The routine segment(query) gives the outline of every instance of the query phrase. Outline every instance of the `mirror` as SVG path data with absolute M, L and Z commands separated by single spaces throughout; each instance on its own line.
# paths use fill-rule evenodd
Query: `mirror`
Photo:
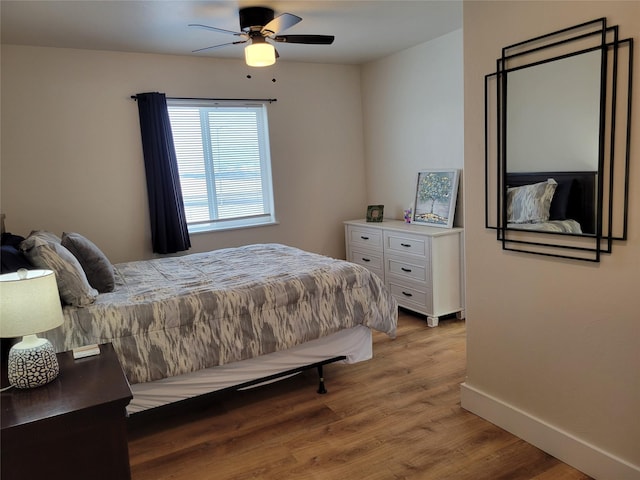
M 602 18 L 528 40 L 503 48 L 501 57 L 496 61 L 497 71 L 485 77 L 485 160 L 486 164 L 485 191 L 486 228 L 495 228 L 503 249 L 581 260 L 600 261 L 600 253 L 611 253 L 613 240 L 626 240 L 630 122 L 631 66 L 633 39 L 618 39 L 618 26 L 608 27 Z
M 518 69 L 507 73 L 506 112 L 506 169 L 507 201 L 520 196 L 529 204 L 520 206 L 528 212 L 534 211 L 536 199 L 521 191 L 523 186 L 554 179 L 556 183 L 545 186 L 542 192 L 555 189 L 550 199 L 548 219 L 527 215 L 507 217 L 507 228 L 549 231 L 560 233 L 595 235 L 596 209 L 596 176 L 598 168 L 600 114 L 601 69 L 602 52 L 597 50 Z

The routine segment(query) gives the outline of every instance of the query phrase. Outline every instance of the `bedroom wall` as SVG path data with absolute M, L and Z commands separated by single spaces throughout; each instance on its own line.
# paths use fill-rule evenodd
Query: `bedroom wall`
M 503 46 L 600 17 L 606 17 L 609 24 L 619 24 L 621 37 L 635 36 L 635 47 L 633 92 L 640 92 L 640 2 L 489 2 L 467 1 L 464 6 L 465 184 L 465 219 L 467 290 L 467 378 L 462 390 L 462 405 L 598 479 L 640 479 L 640 347 L 640 295 L 640 127 L 640 95 L 633 98 L 628 241 L 615 243 L 612 255 L 604 255 L 600 264 L 570 261 L 502 251 L 493 231 L 484 229 L 484 110 L 483 87 L 484 75 L 495 70 L 495 62 Z
M 360 78 L 360 67 L 281 62 L 267 69 L 248 69 L 243 61 L 174 56 L 3 45 L 1 61 L 1 211 L 6 214 L 6 230 L 25 236 L 32 229 L 47 229 L 59 234 L 74 230 L 93 240 L 114 263 L 152 257 L 144 169 L 136 103 L 129 97 L 138 92 L 159 91 L 176 97 L 278 98 L 269 108 L 271 156 L 278 225 L 214 233 L 192 235 L 192 252 L 259 242 L 280 242 L 344 259 L 343 220 L 360 216 L 366 206 Z
M 404 210 L 413 203 L 416 189 L 417 173 L 423 169 L 446 168 L 463 169 L 463 117 L 464 113 L 463 94 L 462 28 L 428 42 L 423 43 L 363 66 L 362 81 L 366 163 L 367 197 L 368 204 L 385 204 L 385 218 L 402 218 Z M 455 226 L 463 226 L 463 213 L 462 196 L 459 194 L 455 220 Z M 462 178 L 458 192 L 464 190 Z

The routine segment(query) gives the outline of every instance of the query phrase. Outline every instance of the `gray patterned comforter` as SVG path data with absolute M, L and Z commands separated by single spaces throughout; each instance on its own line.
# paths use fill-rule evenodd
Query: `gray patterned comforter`
M 182 256 L 115 264 L 116 287 L 113 292 L 100 295 L 94 304 L 84 307 L 64 307 L 65 321 L 63 326 L 41 335 L 50 339 L 58 352 L 87 344 L 112 342 L 130 383 L 147 382 L 279 351 L 357 325 L 364 325 L 395 337 L 398 306 L 377 276 L 357 265 L 278 244 L 262 244 Z

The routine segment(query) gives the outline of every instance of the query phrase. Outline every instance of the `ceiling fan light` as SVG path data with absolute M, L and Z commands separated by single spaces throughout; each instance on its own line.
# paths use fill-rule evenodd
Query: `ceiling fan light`
M 254 43 L 245 47 L 245 58 L 247 66 L 257 67 L 261 67 L 273 65 L 276 61 L 275 48 L 271 44 L 264 42 Z

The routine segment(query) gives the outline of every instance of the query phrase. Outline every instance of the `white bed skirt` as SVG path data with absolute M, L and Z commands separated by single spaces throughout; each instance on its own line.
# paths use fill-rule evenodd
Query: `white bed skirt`
M 145 383 L 131 385 L 133 399 L 127 407 L 127 413 L 130 414 L 220 390 L 301 367 L 344 355 L 346 359 L 341 363 L 355 363 L 367 360 L 372 358 L 372 333 L 369 328 L 360 325 L 328 336 L 299 345 L 287 350 L 273 353 L 256 358 L 201 370 L 195 372 Z

